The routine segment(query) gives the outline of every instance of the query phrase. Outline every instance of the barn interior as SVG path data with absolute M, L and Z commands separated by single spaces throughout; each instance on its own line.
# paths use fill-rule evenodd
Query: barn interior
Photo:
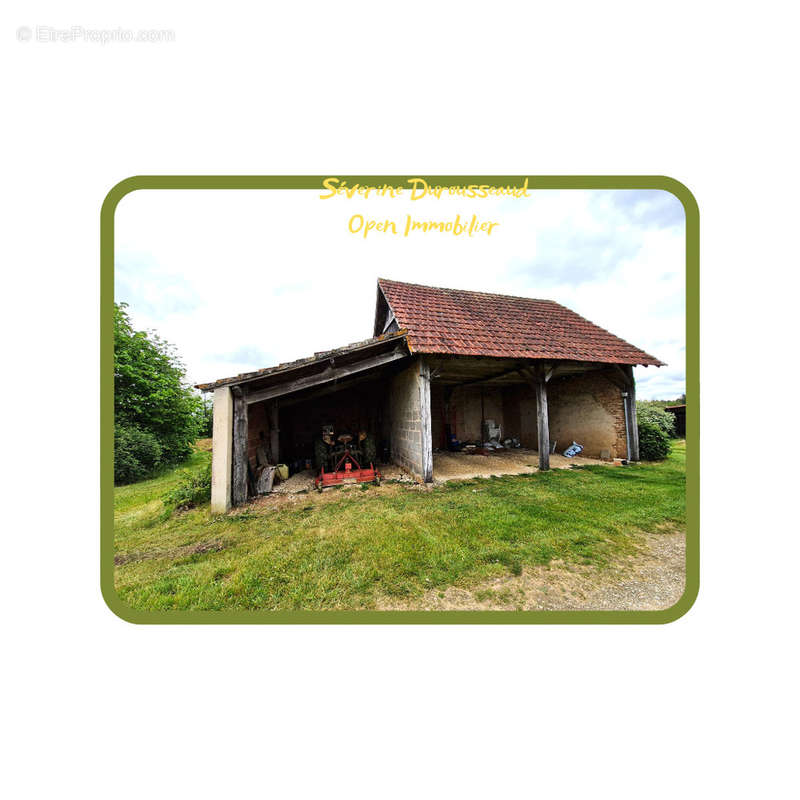
M 229 474 L 233 505 L 272 490 L 271 470 L 280 469 L 278 481 L 299 473 L 324 480 L 378 480 L 381 466 L 391 463 L 422 482 L 433 481 L 437 458 L 443 479 L 447 469 L 461 470 L 452 458 L 531 452 L 538 456 L 522 460 L 496 472 L 519 471 L 537 461 L 540 469 L 550 467 L 550 456 L 579 441 L 584 456 L 609 460 L 627 455 L 626 426 L 621 424 L 630 379 L 619 366 L 575 361 L 543 362 L 475 356 L 418 356 L 410 351 L 404 330 L 298 360 L 199 387 L 215 391 L 215 454 L 220 461 L 216 473 L 220 481 Z M 228 489 L 222 485 L 219 496 L 228 497 Z
M 366 375 L 347 379 L 282 397 L 274 402 L 262 401 L 249 406 L 248 423 L 248 456 L 253 465 L 257 464 L 259 446 L 269 445 L 267 455 L 272 463 L 282 462 L 288 466 L 291 473 L 313 468 L 319 470 L 318 443 L 326 429 L 330 430 L 334 441 L 345 435 L 351 435 L 357 443 L 349 443 L 351 451 L 357 450 L 359 435 L 365 434 L 373 444 L 377 463 L 387 463 L 390 458 L 390 445 L 387 414 L 386 384 L 397 370 L 389 364 L 375 369 Z M 277 437 L 272 435 L 277 427 Z
M 538 408 L 536 392 L 536 377 L 531 364 L 512 359 L 449 356 L 427 358 L 431 372 L 431 445 L 436 449 L 453 451 L 465 442 L 484 443 L 494 431 L 500 444 L 511 439 L 514 446 L 538 451 Z M 546 377 L 547 393 L 547 415 L 551 447 L 563 450 L 574 441 L 581 443 L 585 455 L 595 458 L 625 456 L 624 430 L 619 425 L 627 378 L 617 367 L 605 364 L 570 361 L 550 363 Z

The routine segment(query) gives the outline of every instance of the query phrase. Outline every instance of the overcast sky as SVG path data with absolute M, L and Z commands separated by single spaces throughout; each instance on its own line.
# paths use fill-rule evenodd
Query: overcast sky
M 464 199 L 459 197 L 319 199 L 320 191 L 137 191 L 124 197 L 116 212 L 115 297 L 127 303 L 135 328 L 154 329 L 179 349 L 191 383 L 204 382 L 284 362 L 371 336 L 378 276 L 430 285 L 551 299 L 565 305 L 669 364 L 663 368 L 636 368 L 638 397 L 672 399 L 685 392 L 685 223 L 682 205 L 673 195 L 660 191 L 530 191 L 530 198 Z M 437 233 L 401 235 L 406 213 L 419 220 L 451 220 L 457 214 L 500 223 L 489 236 L 460 237 Z M 347 230 L 353 213 L 375 220 L 395 219 L 399 235 L 371 233 L 366 239 Z

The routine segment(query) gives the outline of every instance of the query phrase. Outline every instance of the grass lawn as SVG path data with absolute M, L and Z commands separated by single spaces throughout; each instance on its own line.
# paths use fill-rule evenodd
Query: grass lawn
M 397 483 L 348 487 L 301 495 L 266 498 L 229 515 L 211 517 L 208 506 L 166 516 L 160 496 L 179 482 L 179 470 L 115 490 L 115 584 L 122 601 L 136 609 L 267 609 L 374 609 L 379 598 L 412 598 L 453 585 L 471 587 L 499 574 L 521 574 L 522 567 L 561 559 L 568 563 L 608 565 L 616 556 L 634 551 L 636 532 L 685 527 L 685 443 L 677 442 L 666 462 L 625 467 L 593 467 L 453 482 L 429 488 Z M 209 462 L 210 452 L 198 449 L 184 468 L 199 470 Z

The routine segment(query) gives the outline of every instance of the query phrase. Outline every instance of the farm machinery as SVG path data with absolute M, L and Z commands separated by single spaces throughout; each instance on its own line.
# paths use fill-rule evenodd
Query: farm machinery
M 320 491 L 326 487 L 348 483 L 367 482 L 380 483 L 381 473 L 374 465 L 376 458 L 376 448 L 374 439 L 365 431 L 361 431 L 356 435 L 349 433 L 336 434 L 332 425 L 323 426 L 322 437 L 315 442 L 315 465 L 320 471 L 314 485 Z

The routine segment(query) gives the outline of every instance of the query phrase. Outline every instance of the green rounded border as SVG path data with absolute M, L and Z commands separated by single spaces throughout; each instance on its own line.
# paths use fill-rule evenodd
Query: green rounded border
M 567 624 L 662 624 L 677 620 L 690 610 L 699 593 L 699 444 L 699 208 L 693 195 L 684 184 L 667 176 L 603 176 L 447 175 L 341 175 L 332 171 L 326 175 L 302 176 L 147 175 L 130 177 L 116 184 L 103 200 L 100 218 L 100 357 L 101 363 L 100 400 L 100 570 L 102 595 L 109 609 L 126 622 L 152 624 L 258 624 Z M 441 611 L 138 611 L 127 606 L 114 590 L 113 497 L 113 310 L 114 288 L 114 221 L 117 205 L 129 193 L 143 189 L 164 190 L 322 189 L 322 181 L 333 174 L 352 183 L 404 183 L 411 177 L 423 177 L 430 183 L 445 186 L 479 183 L 499 185 L 519 185 L 527 176 L 529 189 L 647 189 L 669 191 L 681 201 L 686 214 L 686 348 L 687 416 L 686 490 L 687 516 L 686 549 L 686 588 L 680 600 L 668 609 L 656 611 Z

